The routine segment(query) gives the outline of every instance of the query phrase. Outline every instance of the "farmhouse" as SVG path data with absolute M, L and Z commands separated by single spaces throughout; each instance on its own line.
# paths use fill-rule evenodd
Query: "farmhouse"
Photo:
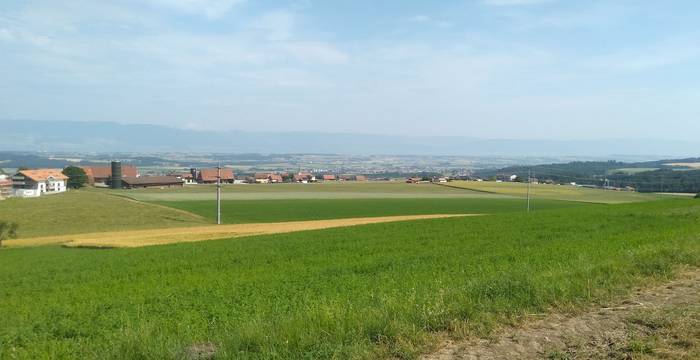
M 112 175 L 112 171 L 111 166 L 85 166 L 81 168 L 85 171 L 88 179 L 88 184 L 94 186 L 106 186 L 109 182 Z M 122 177 L 139 177 L 137 166 L 129 165 L 122 165 Z
M 334 181 L 336 180 L 336 176 L 334 175 L 323 175 L 322 179 L 325 181 Z
M 210 184 L 217 183 L 218 172 L 219 170 L 215 168 L 209 168 L 200 170 L 197 176 L 197 182 L 203 184 Z M 235 177 L 232 169 L 225 168 L 221 168 L 221 183 L 233 183 Z
M 316 181 L 316 177 L 312 174 L 307 172 L 301 172 L 296 175 L 294 175 L 294 181 L 296 182 L 305 183 L 314 182 Z
M 355 178 L 356 181 L 367 181 L 367 177 L 364 175 L 356 175 Z
M 0 174 L 0 200 L 6 199 L 12 195 L 12 191 L 13 183 L 11 179 L 6 175 L 4 174 Z
M 122 186 L 125 188 L 131 188 L 129 189 L 137 188 L 160 187 L 180 187 L 184 186 L 183 180 L 175 176 L 146 176 L 142 177 L 122 177 Z
M 63 174 L 61 169 L 38 169 L 36 170 L 22 170 L 12 177 L 12 184 L 16 196 L 25 197 L 37 197 L 43 194 L 52 194 L 66 192 L 66 184 L 68 177 Z

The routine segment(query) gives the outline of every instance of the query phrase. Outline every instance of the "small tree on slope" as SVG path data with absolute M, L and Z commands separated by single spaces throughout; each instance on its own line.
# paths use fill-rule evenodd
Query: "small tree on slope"
M 0 247 L 2 247 L 2 244 L 3 240 L 8 239 L 15 238 L 17 234 L 17 224 L 15 223 L 0 221 Z
M 63 170 L 63 174 L 69 177 L 68 181 L 67 186 L 74 189 L 77 189 L 84 186 L 88 179 L 86 174 L 82 168 L 73 166 L 68 166 Z

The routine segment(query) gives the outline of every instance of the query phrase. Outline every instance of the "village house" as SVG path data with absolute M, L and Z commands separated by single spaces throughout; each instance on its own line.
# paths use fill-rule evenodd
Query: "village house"
M 4 174 L 0 174 L 0 200 L 3 200 L 11 196 L 12 196 L 13 190 L 13 184 L 12 180 L 8 175 Z
M 258 183 L 282 183 L 283 179 L 282 175 L 270 173 L 256 173 L 255 176 L 255 182 Z
M 356 175 L 355 177 L 355 181 L 367 181 L 367 177 L 364 175 Z
M 165 188 L 176 187 L 180 187 L 184 186 L 182 179 L 175 176 L 146 176 L 142 177 L 122 177 L 122 187 L 128 189 L 141 188 L 158 187 Z
M 296 182 L 305 183 L 314 182 L 316 181 L 316 177 L 312 174 L 307 172 L 301 172 L 296 175 L 294 175 L 294 181 Z
M 86 174 L 88 180 L 88 184 L 92 186 L 105 187 L 108 185 L 112 176 L 112 171 L 111 166 L 83 166 L 82 168 Z M 133 165 L 121 165 L 122 173 L 122 177 L 139 177 L 138 169 Z
M 219 171 L 217 168 L 201 169 L 197 176 L 197 182 L 203 184 L 216 184 L 219 175 Z M 229 184 L 234 183 L 235 178 L 234 173 L 232 169 L 225 168 L 221 168 L 220 171 L 221 183 L 225 183 Z
M 22 170 L 12 177 L 12 185 L 16 196 L 23 197 L 37 197 L 43 194 L 53 194 L 65 192 L 67 189 L 67 183 L 68 177 L 63 174 L 61 169 L 37 169 L 35 170 Z
M 322 181 L 336 181 L 336 176 L 334 175 L 323 175 L 322 179 L 324 180 Z

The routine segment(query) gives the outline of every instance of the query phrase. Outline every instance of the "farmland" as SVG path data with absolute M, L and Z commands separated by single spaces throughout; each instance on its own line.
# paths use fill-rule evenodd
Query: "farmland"
M 408 184 L 401 182 L 329 182 L 305 184 L 296 183 L 276 184 L 255 184 L 226 186 L 222 186 L 222 195 L 224 200 L 273 200 L 296 199 L 334 199 L 407 198 L 495 198 L 500 196 L 466 190 L 443 187 L 432 184 Z M 174 191 L 170 189 L 140 189 L 127 192 L 126 195 L 137 200 L 148 201 L 174 201 L 215 200 L 215 185 L 196 185 Z M 125 192 L 116 192 L 121 195 Z
M 532 199 L 551 199 L 583 202 L 606 203 L 610 204 L 636 202 L 653 200 L 659 196 L 651 194 L 645 194 L 633 192 L 593 189 L 569 185 L 531 184 L 530 192 Z M 504 182 L 487 182 L 465 181 L 450 182 L 449 186 L 492 194 L 522 197 L 526 196 L 528 183 Z
M 0 317 L 5 325 L 0 328 L 0 358 L 76 357 L 81 358 L 180 358 L 192 344 L 212 344 L 220 358 L 410 358 L 435 349 L 438 334 L 446 333 L 455 338 L 487 334 L 500 323 L 520 322 L 526 314 L 547 311 L 571 311 L 595 302 L 603 303 L 627 294 L 636 286 L 672 278 L 678 265 L 700 266 L 700 207 L 695 199 L 612 205 L 589 205 L 530 213 L 506 213 L 480 217 L 422 220 L 213 241 L 130 249 L 76 250 L 50 246 L 0 250 Z
M 94 190 L 81 190 L 33 199 L 11 198 L 0 203 L 0 220 L 15 222 L 19 225 L 18 235 L 23 238 L 28 237 L 124 230 L 177 227 L 202 225 L 208 223 L 205 219 L 193 214 L 169 208 L 135 201 L 125 198 L 113 196 Z

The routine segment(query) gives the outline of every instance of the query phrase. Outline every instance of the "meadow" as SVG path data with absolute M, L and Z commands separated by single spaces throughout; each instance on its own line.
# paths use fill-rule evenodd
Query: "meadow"
M 679 266 L 700 266 L 700 203 L 693 198 L 618 205 L 592 205 L 537 211 L 529 214 L 512 212 L 479 217 L 424 220 L 202 242 L 129 249 L 81 250 L 50 246 L 0 250 L 0 358 L 125 358 L 154 359 L 183 358 L 191 346 L 216 349 L 217 358 L 255 359 L 362 358 L 412 358 L 433 350 L 444 336 L 456 338 L 487 334 L 500 324 L 520 322 L 530 314 L 551 311 L 575 311 L 595 303 L 604 303 L 628 294 L 634 287 L 671 279 Z
M 222 185 L 222 200 L 273 200 L 296 199 L 346 199 L 389 198 L 500 198 L 505 197 L 495 194 L 489 194 L 462 189 L 445 187 L 432 184 L 409 184 L 397 181 L 389 182 L 331 182 L 303 184 L 299 183 Z M 215 200 L 215 185 L 193 185 L 178 189 L 159 189 L 153 188 L 114 192 L 137 200 L 154 202 L 163 201 Z
M 435 214 L 491 214 L 509 212 L 526 212 L 526 203 L 523 199 L 503 198 L 416 198 L 412 199 L 394 198 L 385 199 L 295 199 L 273 200 L 222 200 L 222 220 L 223 224 L 258 223 L 309 220 L 318 220 L 363 217 Z M 215 222 L 216 216 L 216 203 L 212 201 L 164 201 L 156 203 L 196 214 Z M 582 206 L 586 204 L 553 200 L 536 200 L 531 204 L 533 209 L 542 210 Z
M 171 208 L 134 201 L 128 198 L 112 196 L 98 190 L 87 189 L 37 198 L 11 198 L 0 202 L 0 220 L 14 222 L 19 225 L 18 234 L 20 238 L 109 231 L 192 226 L 208 224 L 208 220 L 196 215 Z
M 578 186 L 568 185 L 531 184 L 530 189 L 530 194 L 533 199 L 549 199 L 584 202 L 613 204 L 657 200 L 660 195 L 625 191 L 606 190 L 587 188 Z M 527 183 L 483 181 L 484 182 L 470 181 L 454 181 L 445 186 L 463 189 L 495 195 L 503 195 L 517 197 L 526 197 L 528 185 Z

